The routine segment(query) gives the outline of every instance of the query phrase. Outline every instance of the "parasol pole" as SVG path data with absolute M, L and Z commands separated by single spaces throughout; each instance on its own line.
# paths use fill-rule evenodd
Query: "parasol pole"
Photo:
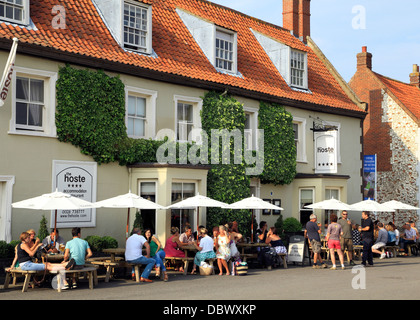
M 254 243 L 253 232 L 253 225 L 254 213 L 254 209 L 251 209 L 251 243 Z
M 56 234 L 57 218 L 57 209 L 55 209 L 55 214 L 54 229 L 54 235 L 53 248 L 55 248 L 56 238 L 57 238 Z
M 126 233 L 126 241 L 128 238 L 129 226 L 130 212 L 130 208 L 128 208 L 127 214 L 127 218 Z

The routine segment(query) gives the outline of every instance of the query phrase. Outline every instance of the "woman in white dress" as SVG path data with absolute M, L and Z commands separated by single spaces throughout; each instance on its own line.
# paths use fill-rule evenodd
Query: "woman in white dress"
M 221 225 L 219 227 L 219 234 L 217 238 L 216 247 L 216 255 L 219 271 L 219 275 L 223 275 L 223 267 L 224 267 L 226 271 L 226 275 L 230 275 L 229 270 L 227 262 L 230 258 L 231 257 L 230 244 L 230 238 L 228 234 L 227 235 L 227 230 L 225 226 Z

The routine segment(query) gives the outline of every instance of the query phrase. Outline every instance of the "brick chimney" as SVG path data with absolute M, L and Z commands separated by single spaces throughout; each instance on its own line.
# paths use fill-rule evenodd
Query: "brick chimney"
M 357 69 L 364 68 L 372 69 L 372 54 L 368 52 L 367 51 L 367 47 L 365 46 L 362 47 L 362 52 L 358 54 L 357 55 Z
M 307 42 L 306 37 L 310 35 L 310 0 L 283 0 L 283 26 L 284 28 L 292 31 L 295 36 L 301 38 L 305 43 Z
M 420 88 L 420 70 L 418 65 L 416 64 L 414 64 L 413 67 L 413 73 L 410 74 L 410 84 L 415 86 L 419 88 Z

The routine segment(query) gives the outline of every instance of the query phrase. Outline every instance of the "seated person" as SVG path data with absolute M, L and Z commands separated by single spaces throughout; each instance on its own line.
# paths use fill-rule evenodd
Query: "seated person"
M 193 242 L 198 251 L 195 256 L 193 268 L 191 274 L 194 274 L 196 270 L 196 266 L 200 266 L 201 262 L 207 259 L 212 259 L 216 258 L 216 255 L 213 249 L 214 246 L 213 239 L 207 235 L 208 232 L 206 228 L 203 227 L 199 229 L 201 240 L 199 245 L 195 242 Z
M 65 243 L 64 239 L 60 236 L 59 237 L 59 232 L 58 228 L 54 233 L 54 229 L 52 229 L 50 235 L 43 239 L 42 243 L 47 252 L 52 253 L 58 253 L 59 252 L 60 244 L 65 245 Z
M 184 257 L 186 256 L 184 251 L 179 249 L 181 249 L 183 245 L 188 245 L 183 243 L 179 240 L 179 228 L 175 227 L 171 227 L 171 237 L 169 237 L 166 241 L 165 247 L 164 249 L 166 258 L 167 257 Z M 182 266 L 178 267 L 180 272 L 184 272 L 183 266 L 182 262 L 177 264 Z
M 64 262 L 57 264 L 47 262 L 43 263 L 34 263 L 32 260 L 35 255 L 37 251 L 42 245 L 42 243 L 38 243 L 37 245 L 30 246 L 31 239 L 29 233 L 23 232 L 20 236 L 21 243 L 17 247 L 17 259 L 19 263 L 19 267 L 24 271 L 43 271 L 45 270 L 52 271 L 69 270 L 74 268 L 75 262 L 72 258 L 69 262 Z M 66 279 L 64 279 L 64 289 L 68 289 L 69 287 Z
M 408 251 L 408 245 L 411 244 L 415 244 L 416 242 L 416 236 L 417 234 L 415 229 L 411 228 L 411 224 L 407 223 L 402 227 L 405 229 L 403 236 L 401 237 L 400 246 L 404 251 L 405 252 L 404 255 L 407 255 Z
M 383 223 L 379 222 L 377 225 L 378 229 L 378 236 L 375 243 L 372 247 L 372 252 L 375 253 L 380 254 L 380 259 L 381 259 L 385 258 L 386 254 L 383 252 L 379 251 L 380 248 L 385 247 L 388 241 L 388 233 L 386 229 L 384 228 Z
M 184 233 L 180 234 L 179 239 L 180 242 L 190 244 L 194 241 L 192 240 L 194 240 L 191 226 L 185 226 L 184 231 Z
M 395 246 L 396 244 L 396 234 L 392 225 L 388 224 L 385 227 L 386 231 L 387 229 L 388 236 L 388 240 L 386 246 Z

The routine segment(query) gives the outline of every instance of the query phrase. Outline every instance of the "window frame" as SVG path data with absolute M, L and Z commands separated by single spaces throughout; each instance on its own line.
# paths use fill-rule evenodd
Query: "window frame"
M 301 207 L 302 201 L 302 191 L 304 190 L 308 190 L 312 191 L 312 201 L 310 204 L 313 204 L 315 200 L 315 188 L 313 187 L 303 187 L 299 188 L 299 201 L 298 205 L 299 211 L 299 220 L 303 225 L 302 221 L 302 217 L 301 212 L 303 211 L 308 212 L 312 212 L 313 214 L 313 209 L 312 209 Z M 309 204 L 305 204 L 308 205 L 310 205 Z
M 296 161 L 299 162 L 307 163 L 306 144 L 306 119 L 304 118 L 297 117 L 293 117 L 292 123 L 298 125 L 298 144 L 296 152 Z
M 191 97 L 179 95 L 174 95 L 174 115 L 175 122 L 174 124 L 175 140 L 180 143 L 191 142 L 195 142 L 198 144 L 202 144 L 201 135 L 198 140 L 198 131 L 201 131 L 202 126 L 201 123 L 201 114 L 202 106 L 203 102 L 201 98 Z M 187 137 L 187 140 L 178 140 L 178 103 L 192 104 L 193 108 L 193 126 L 191 131 L 192 137 Z
M 139 139 L 144 139 L 154 138 L 156 134 L 156 107 L 157 91 L 145 89 L 140 88 L 131 86 L 125 86 L 125 123 L 127 130 L 127 134 L 130 138 Z M 128 97 L 130 96 L 140 97 L 146 99 L 146 107 L 145 130 L 145 136 L 136 136 L 128 134 Z
M 131 0 L 122 0 L 121 19 L 121 43 L 124 50 L 127 50 L 145 54 L 152 54 L 152 6 L 142 3 Z M 147 19 L 146 24 L 147 22 L 146 31 L 146 43 L 145 47 L 138 46 L 137 49 L 133 48 L 135 45 L 125 41 L 125 26 L 124 22 L 125 12 L 125 6 L 126 4 L 130 6 L 137 7 L 147 10 Z
M 237 68 L 237 32 L 230 30 L 217 26 L 215 26 L 214 37 L 214 65 L 217 71 L 236 75 L 238 73 Z M 218 33 L 223 33 L 228 35 L 232 37 L 232 59 L 231 64 L 232 62 L 232 68 L 231 70 L 223 68 L 217 66 L 217 62 L 219 58 L 217 57 L 216 53 L 218 49 L 216 45 L 218 39 Z M 221 39 L 225 42 L 227 40 Z
M 182 184 L 181 191 L 181 199 L 180 201 L 184 200 L 187 198 L 184 199 L 184 184 L 194 184 L 194 197 L 197 193 L 198 187 L 198 181 L 196 180 L 189 180 L 173 179 L 171 182 L 171 187 L 170 191 L 171 199 L 171 205 L 176 203 L 172 202 L 173 186 L 173 184 L 178 183 Z M 171 214 L 171 219 L 170 223 L 172 224 L 172 210 L 179 210 L 180 214 L 180 225 L 176 227 L 178 227 L 180 231 L 180 233 L 185 232 L 183 231 L 182 220 L 182 216 L 185 212 L 183 211 L 188 211 L 188 215 L 189 213 L 190 215 L 192 210 L 192 216 L 193 222 L 191 226 L 191 228 L 195 231 L 196 231 L 197 223 L 197 219 L 196 210 L 194 209 L 172 209 L 170 210 Z
M 0 17 L 0 21 L 4 21 L 17 24 L 20 25 L 24 25 L 26 26 L 30 24 L 30 0 L 22 0 L 22 6 L 21 4 L 22 10 L 22 20 L 18 20 L 5 17 Z M 4 0 L 0 2 L 6 4 L 13 6 L 14 7 L 19 5 L 14 4 L 16 3 L 11 4 L 7 2 L 3 2 Z
M 307 59 L 307 53 L 302 51 L 296 50 L 292 48 L 290 48 L 289 65 L 289 85 L 296 88 L 303 89 L 308 89 L 308 77 L 307 72 L 308 68 Z M 292 62 L 293 57 L 294 53 L 302 55 L 303 59 L 302 63 L 303 63 L 304 68 L 302 69 L 294 68 Z M 292 81 L 293 77 L 293 70 L 303 71 L 302 81 L 302 85 L 293 83 Z
M 243 140 L 245 150 L 259 151 L 258 150 L 258 109 L 244 106 L 243 108 L 245 115 L 248 114 L 250 115 L 249 121 L 251 128 L 249 129 L 244 129 L 244 142 Z M 246 138 L 246 134 L 250 134 L 251 138 L 251 148 L 250 146 L 246 144 L 247 140 Z M 245 132 L 245 130 L 250 130 L 250 132 Z
M 57 138 L 55 121 L 56 105 L 56 83 L 58 75 L 57 72 L 53 72 L 42 70 L 33 69 L 15 66 L 15 72 L 13 73 L 12 84 L 12 96 L 11 100 L 12 104 L 12 112 L 8 134 L 16 134 Z M 23 125 L 16 125 L 16 105 L 17 101 L 16 94 L 16 88 L 17 84 L 16 81 L 18 77 L 23 77 L 31 79 L 44 80 L 44 105 L 42 115 L 42 127 L 38 130 L 29 126 L 25 129 Z

